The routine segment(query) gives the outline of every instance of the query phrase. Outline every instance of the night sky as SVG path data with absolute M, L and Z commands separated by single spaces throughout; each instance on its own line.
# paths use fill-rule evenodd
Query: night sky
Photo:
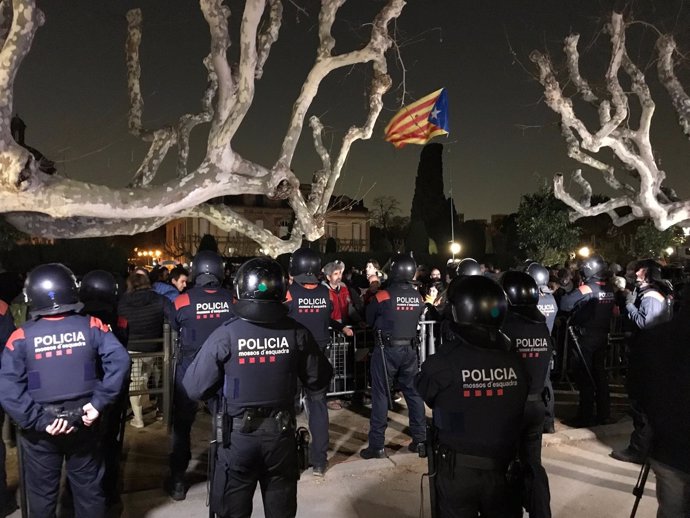
M 555 115 L 543 103 L 528 54 L 533 49 L 551 49 L 555 60 L 562 63 L 562 39 L 572 30 L 582 33 L 581 45 L 591 43 L 610 9 L 606 0 L 410 0 L 396 24 L 401 55 L 406 69 L 406 104 L 441 87 L 448 88 L 451 134 L 434 140 L 443 143 L 446 192 L 452 179 L 457 210 L 470 219 L 515 211 L 521 194 L 535 191 L 557 171 L 570 172 L 579 165 L 567 158 Z M 141 49 L 145 125 L 152 128 L 174 120 L 184 112 L 197 110 L 206 81 L 202 58 L 208 53 L 209 31 L 195 0 L 112 1 L 108 0 L 38 0 L 47 17 L 15 82 L 15 110 L 27 124 L 27 143 L 44 152 L 68 177 L 123 187 L 132 176 L 148 147 L 127 133 L 127 96 L 124 45 L 126 37 L 125 11 L 130 7 L 143 7 L 144 27 Z M 313 59 L 317 38 L 317 1 L 294 0 L 310 14 L 299 13 L 292 3 L 285 2 L 285 21 L 257 88 L 253 105 L 232 145 L 244 156 L 270 167 L 275 162 L 292 106 Z M 401 66 L 390 61 L 395 88 L 384 98 L 385 106 L 371 140 L 354 144 L 336 192 L 370 201 L 378 195 L 392 195 L 399 199 L 403 215 L 408 215 L 421 146 L 408 146 L 398 151 L 383 140 L 383 128 L 399 107 L 403 92 Z M 309 114 L 319 114 L 327 130 L 326 138 L 335 150 L 346 127 L 364 121 L 370 67 L 359 67 L 334 74 L 324 82 Z M 685 161 L 690 146 L 677 125 L 664 91 L 655 86 L 656 70 L 652 65 L 647 74 L 657 105 L 651 136 L 669 183 L 683 197 L 690 196 L 690 184 Z M 653 2 L 632 3 L 636 18 L 652 22 L 666 31 L 675 29 L 684 53 L 689 45 L 690 2 L 665 0 L 652 7 Z M 377 0 L 350 0 L 342 10 L 334 31 L 340 42 L 336 49 L 349 49 L 368 34 L 361 22 L 383 4 Z M 608 40 L 602 35 L 582 60 L 585 74 L 594 84 L 601 79 L 609 56 Z M 293 166 L 302 181 L 308 181 L 319 166 L 307 124 Z M 654 33 L 638 24 L 629 38 L 628 52 L 647 66 Z M 192 164 L 199 161 L 205 146 L 205 129 L 197 128 L 192 136 Z M 238 25 L 243 2 L 230 1 L 233 28 Z M 158 177 L 165 180 L 174 174 L 173 152 Z

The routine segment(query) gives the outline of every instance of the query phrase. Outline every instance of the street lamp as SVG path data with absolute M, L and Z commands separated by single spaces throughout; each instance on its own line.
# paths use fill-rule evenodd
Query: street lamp
M 665 252 L 667 256 L 671 256 L 675 251 L 674 247 L 670 246 L 663 251 Z
M 461 245 L 458 243 L 453 241 L 450 245 L 450 252 L 451 250 L 453 260 L 455 259 L 455 255 L 460 253 L 461 249 Z
M 577 251 L 578 255 L 584 258 L 586 258 L 590 256 L 591 255 L 591 251 L 589 247 L 587 246 L 583 246 Z

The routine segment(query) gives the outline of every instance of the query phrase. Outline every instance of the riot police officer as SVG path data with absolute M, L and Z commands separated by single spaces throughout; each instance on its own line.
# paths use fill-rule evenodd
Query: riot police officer
M 3 440 L 0 440 L 0 518 L 12 513 L 17 507 L 16 503 L 12 497 L 8 494 L 6 471 L 5 467 L 6 461 L 6 448 Z M 0 299 L 0 359 L 5 347 L 7 341 L 15 329 L 13 318 L 9 306 L 4 300 Z M 5 420 L 4 410 L 0 406 L 0 428 Z
M 475 259 L 471 258 L 463 258 L 458 264 L 456 270 L 456 276 L 458 277 L 478 275 L 482 275 L 481 266 Z
M 547 327 L 545 317 L 538 308 L 539 291 L 535 280 L 525 272 L 509 271 L 503 275 L 501 283 L 509 302 L 508 312 L 502 328 L 505 335 L 510 339 L 514 349 L 520 357 L 531 380 L 530 388 L 525 407 L 519 450 L 519 455 L 523 468 L 523 483 L 526 488 L 524 506 L 531 518 L 551 518 L 549 484 L 547 474 L 541 463 L 541 447 L 545 413 L 544 380 L 548 378 L 552 352 L 551 336 Z
M 287 289 L 286 300 L 288 315 L 310 331 L 322 352 L 326 351 L 330 340 L 329 325 L 331 321 L 332 305 L 328 288 L 319 283 L 317 276 L 321 269 L 321 260 L 318 253 L 308 248 L 300 248 L 293 253 L 290 259 L 289 272 L 293 282 Z M 314 476 L 323 476 L 327 468 L 327 453 L 329 442 L 329 420 L 326 402 L 326 388 L 317 392 L 308 391 L 307 396 L 309 427 L 312 437 L 310 445 L 310 456 Z
M 416 268 L 416 262 L 410 256 L 398 255 L 392 259 L 389 278 L 390 283 L 387 289 L 378 291 L 366 309 L 367 324 L 375 329 L 377 346 L 371 360 L 371 389 L 372 405 L 370 421 L 369 445 L 359 453 L 365 459 L 387 457 L 384 448 L 388 409 L 391 401 L 391 389 L 394 379 L 402 392 L 408 406 L 409 424 L 412 441 L 409 446 L 410 451 L 417 452 L 418 444 L 425 442 L 425 415 L 424 404 L 414 387 L 414 377 L 418 369 L 417 328 L 420 317 L 424 309 L 423 299 L 412 283 Z
M 525 272 L 535 280 L 539 290 L 539 298 L 537 306 L 539 310 L 545 317 L 549 335 L 553 336 L 553 329 L 558 311 L 558 307 L 554 296 L 548 285 L 550 276 L 548 270 L 542 265 L 536 262 L 530 261 L 525 268 Z M 544 427 L 544 433 L 555 433 L 555 397 L 551 380 L 551 366 L 547 372 L 545 383 L 546 397 L 546 403 Z
M 60 263 L 41 265 L 29 273 L 24 289 L 29 308 L 31 319 L 12 334 L 4 351 L 0 373 L 0 402 L 12 419 L 24 430 L 19 440 L 24 460 L 23 473 L 28 499 L 30 516 L 55 516 L 63 460 L 66 466 L 72 489 L 77 517 L 102 517 L 104 513 L 104 495 L 101 483 L 102 472 L 98 443 L 98 434 L 93 425 L 108 406 L 118 399 L 129 370 L 130 357 L 106 325 L 97 318 L 75 314 L 81 309 L 75 277 L 70 270 Z
M 283 270 L 276 261 L 264 257 L 248 261 L 239 268 L 235 281 L 236 301 L 234 310 L 237 317 L 227 321 L 211 334 L 187 371 L 183 383 L 190 397 L 203 399 L 213 395 L 222 387 L 225 401 L 223 445 L 218 449 L 216 467 L 211 486 L 210 509 L 222 518 L 250 516 L 256 484 L 260 482 L 266 517 L 294 517 L 296 513 L 296 490 L 298 475 L 295 434 L 294 399 L 298 378 L 310 391 L 324 390 L 332 374 L 331 366 L 307 329 L 287 316 L 287 308 L 282 304 L 286 293 Z
M 626 328 L 631 329 L 634 336 L 629 348 L 629 359 L 630 369 L 626 381 L 630 405 L 629 413 L 632 417 L 634 427 L 629 444 L 625 449 L 612 451 L 610 456 L 620 461 L 641 464 L 645 462 L 652 439 L 652 432 L 648 419 L 639 402 L 643 398 L 644 386 L 636 380 L 635 373 L 644 368 L 644 364 L 640 360 L 636 346 L 641 338 L 640 332 L 654 327 L 670 320 L 672 315 L 670 297 L 672 289 L 662 278 L 661 265 L 652 259 L 646 259 L 637 262 L 635 266 L 635 291 L 627 293 L 625 311 L 628 320 Z
M 574 336 L 573 340 L 579 360 L 576 372 L 576 381 L 579 391 L 579 404 L 577 416 L 573 420 L 565 423 L 575 427 L 584 427 L 607 423 L 610 418 L 610 394 L 605 366 L 606 351 L 608 343 L 608 335 L 615 306 L 613 287 L 607 279 L 606 270 L 607 266 L 602 256 L 594 255 L 583 262 L 580 272 L 585 284 L 562 296 L 560 303 L 560 310 L 571 313 L 570 323 Z M 596 399 L 596 418 L 593 412 Z
M 101 433 L 101 441 L 104 467 L 103 484 L 107 508 L 116 505 L 120 502 L 118 483 L 120 459 L 124 440 L 124 420 L 127 407 L 127 379 L 118 398 L 102 416 Z M 103 270 L 93 270 L 84 275 L 79 286 L 79 299 L 84 306 L 80 313 L 98 318 L 105 324 L 108 325 L 120 342 L 126 346 L 127 338 L 126 326 L 118 325 L 117 305 L 118 295 L 118 287 L 116 279 L 111 273 Z
M 449 302 L 452 306 L 454 339 L 443 344 L 436 353 L 428 357 L 416 379 L 416 387 L 423 399 L 432 410 L 437 439 L 432 447 L 436 459 L 435 496 L 440 517 L 474 518 L 478 515 L 487 518 L 505 518 L 516 510 L 511 507 L 506 479 L 507 466 L 515 456 L 528 390 L 528 376 L 517 354 L 510 350 L 510 341 L 500 332 L 507 310 L 506 294 L 497 283 L 483 276 L 470 276 L 453 280 L 449 288 Z
M 184 500 L 186 496 L 185 473 L 191 458 L 190 433 L 197 411 L 197 400 L 188 395 L 182 383 L 183 378 L 187 369 L 204 342 L 216 328 L 233 316 L 232 303 L 232 295 L 228 290 L 221 288 L 225 272 L 222 258 L 215 251 L 199 251 L 193 260 L 191 274 L 194 287 L 181 294 L 175 299 L 172 326 L 179 334 L 179 344 L 176 361 L 173 401 L 172 449 L 170 456 L 170 478 L 168 491 L 173 500 Z

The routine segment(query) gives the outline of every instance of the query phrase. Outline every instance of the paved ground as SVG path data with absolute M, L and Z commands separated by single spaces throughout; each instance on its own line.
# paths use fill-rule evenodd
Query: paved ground
M 397 412 L 391 412 L 387 440 L 389 459 L 363 461 L 357 453 L 366 443 L 368 427 L 368 409 L 362 407 L 331 412 L 331 467 L 323 480 L 313 477 L 310 471 L 304 473 L 298 487 L 298 517 L 353 517 L 372 518 L 420 516 L 420 487 L 424 487 L 426 503 L 428 485 L 420 483 L 422 474 L 426 471 L 425 461 L 410 453 L 403 447 L 407 444 L 405 408 L 401 405 Z M 551 483 L 553 517 L 560 518 L 612 518 L 629 516 L 634 499 L 631 493 L 640 467 L 615 461 L 608 456 L 612 447 L 623 446 L 631 427 L 630 422 L 624 419 L 620 423 L 589 430 L 573 430 L 558 424 L 556 434 L 545 437 L 543 458 Z M 156 517 L 207 517 L 205 473 L 209 417 L 201 412 L 193 437 L 194 450 L 189 479 L 191 486 L 186 501 L 174 503 L 161 489 L 166 470 L 168 439 L 162 424 L 151 420 L 146 428 L 138 430 L 128 426 L 124 461 L 123 518 Z M 637 517 L 652 518 L 656 511 L 654 480 L 651 476 Z M 14 450 L 8 450 L 10 484 L 17 483 L 12 465 Z M 563 400 L 558 412 L 568 416 L 572 411 L 572 405 Z M 260 495 L 256 495 L 254 516 L 263 516 Z M 427 503 L 424 507 L 424 516 L 430 516 Z

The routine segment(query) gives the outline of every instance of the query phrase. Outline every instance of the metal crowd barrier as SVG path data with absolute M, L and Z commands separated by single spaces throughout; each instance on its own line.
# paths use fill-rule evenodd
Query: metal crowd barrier
M 330 341 L 327 349 L 330 362 L 333 368 L 333 374 L 327 396 L 341 396 L 353 394 L 357 388 L 357 378 L 356 374 L 358 362 L 356 360 L 357 338 L 356 334 L 351 337 L 347 337 L 340 332 L 332 331 Z
M 131 381 L 129 396 L 146 395 L 152 395 L 163 400 L 159 407 L 163 414 L 164 422 L 169 425 L 172 421 L 172 386 L 174 382 L 172 378 L 172 353 L 175 333 L 171 330 L 170 325 L 166 323 L 163 328 L 163 337 L 158 339 L 140 340 L 132 340 L 128 342 L 128 349 L 135 349 L 128 351 L 132 359 Z M 162 350 L 154 352 L 142 352 L 136 351 L 137 345 L 161 344 Z
M 429 355 L 435 354 L 437 343 L 437 330 L 440 323 L 436 321 L 423 320 L 419 322 L 418 330 L 419 346 L 419 362 L 421 366 Z M 440 345 L 441 338 L 439 334 L 438 340 Z

